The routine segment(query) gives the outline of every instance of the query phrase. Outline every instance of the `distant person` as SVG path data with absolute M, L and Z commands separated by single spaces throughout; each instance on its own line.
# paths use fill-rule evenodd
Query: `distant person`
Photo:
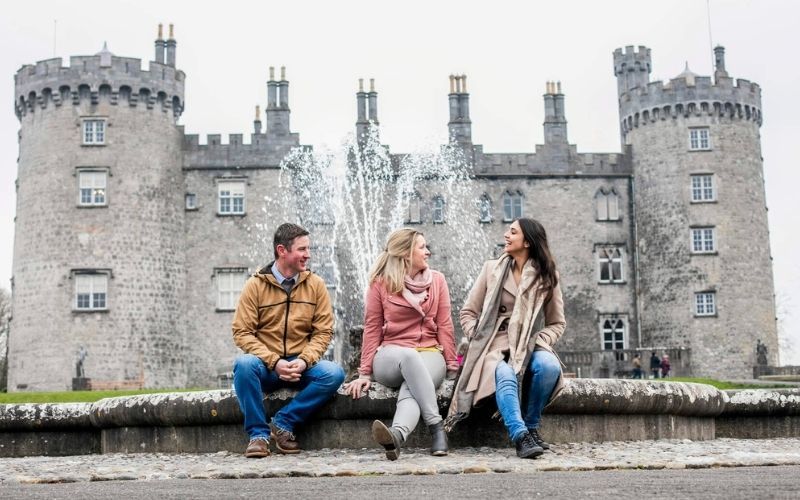
M 641 366 L 642 366 L 640 354 L 637 353 L 632 360 L 633 369 L 632 374 L 632 378 L 637 379 L 641 379 L 643 374 Z
M 446 425 L 449 432 L 456 423 L 468 417 L 472 408 L 486 398 L 494 397 L 504 424 L 520 458 L 535 458 L 551 447 L 539 434 L 542 409 L 559 394 L 564 385 L 561 365 L 553 349 L 566 327 L 561 289 L 555 262 L 550 251 L 544 226 L 532 219 L 520 218 L 511 223 L 504 235 L 505 242 L 504 253 L 499 259 L 487 261 L 471 290 L 464 306 L 459 313 L 463 331 L 471 340 L 449 409 Z
M 396 409 L 391 427 L 376 419 L 372 425 L 372 436 L 379 445 L 383 446 L 388 460 L 397 460 L 401 447 L 416 427 L 421 416 L 432 436 L 431 454 L 435 456 L 448 455 L 448 443 L 437 401 L 436 390 L 447 375 L 455 378 L 458 368 L 454 337 L 449 290 L 443 274 L 429 268 L 427 261 L 430 255 L 424 235 L 414 229 L 399 229 L 389 234 L 386 246 L 371 270 L 366 298 L 359 378 L 346 385 L 345 389 L 354 399 L 366 394 L 372 379 L 388 387 L 399 387 Z
M 278 452 L 295 455 L 301 451 L 294 433 L 313 413 L 332 398 L 344 379 L 344 371 L 335 363 L 321 359 L 331 341 L 333 332 L 333 314 L 328 291 L 323 279 L 305 268 L 310 257 L 309 232 L 296 224 L 285 223 L 278 227 L 273 238 L 274 261 L 261 269 L 246 282 L 239 298 L 232 326 L 234 342 L 245 353 L 237 357 L 234 364 L 234 387 L 244 419 L 245 430 L 250 438 L 245 454 L 249 459 L 270 456 L 269 442 L 272 438 Z M 263 401 L 264 395 L 282 387 L 296 388 L 300 390 L 290 402 L 276 413 L 268 424 Z
M 659 379 L 659 374 L 661 367 L 661 359 L 657 356 L 655 351 L 653 351 L 650 358 L 650 368 L 651 374 L 653 379 Z
M 660 366 L 661 370 L 661 378 L 668 378 L 671 370 L 671 366 L 668 354 L 664 354 L 661 360 Z

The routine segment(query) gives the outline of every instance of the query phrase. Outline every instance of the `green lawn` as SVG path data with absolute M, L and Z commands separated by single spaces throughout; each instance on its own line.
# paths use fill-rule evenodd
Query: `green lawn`
M 205 390 L 205 389 L 194 388 L 192 389 L 153 389 L 131 390 L 105 391 L 75 391 L 53 392 L 30 392 L 0 393 L 0 404 L 33 403 L 54 403 L 77 402 L 94 402 L 104 398 L 143 394 L 175 392 L 191 392 Z
M 672 377 L 665 379 L 654 379 L 654 381 L 671 382 L 690 382 L 711 385 L 721 390 L 738 389 L 758 389 L 781 388 L 786 388 L 786 385 L 774 384 L 747 384 L 735 383 L 713 379 L 705 378 L 681 377 Z

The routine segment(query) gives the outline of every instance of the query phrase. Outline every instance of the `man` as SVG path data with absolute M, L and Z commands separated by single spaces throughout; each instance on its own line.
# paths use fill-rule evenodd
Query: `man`
M 268 457 L 270 437 L 280 453 L 293 454 L 301 451 L 294 435 L 296 428 L 333 396 L 346 376 L 340 366 L 321 358 L 332 339 L 333 313 L 325 281 L 305 268 L 310 257 L 309 232 L 296 224 L 284 223 L 275 231 L 273 243 L 275 261 L 261 269 L 247 281 L 239 299 L 232 326 L 234 342 L 245 353 L 236 358 L 234 365 L 234 386 L 250 440 L 244 455 L 249 458 Z M 272 392 L 282 387 L 301 389 L 295 397 L 273 416 L 268 426 L 262 394 Z
M 658 379 L 661 366 L 661 360 L 657 355 L 655 351 L 653 351 L 650 358 L 650 368 L 653 379 Z
M 637 353 L 634 357 L 632 361 L 633 368 L 632 377 L 634 379 L 641 379 L 643 374 L 641 366 L 641 359 L 639 354 Z

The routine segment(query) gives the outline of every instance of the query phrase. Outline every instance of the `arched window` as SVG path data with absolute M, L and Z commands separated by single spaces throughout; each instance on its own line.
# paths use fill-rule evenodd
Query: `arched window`
M 595 195 L 596 207 L 596 220 L 601 221 L 618 221 L 620 218 L 619 201 L 619 197 L 616 189 L 612 187 L 611 189 L 600 188 Z
M 484 193 L 480 198 L 478 202 L 479 214 L 479 218 L 480 222 L 485 223 L 490 223 L 492 220 L 492 210 L 491 201 L 488 195 Z
M 433 198 L 432 217 L 432 223 L 445 223 L 445 203 L 443 197 L 440 195 L 438 195 Z
M 603 350 L 620 350 L 625 349 L 625 324 L 622 318 L 618 318 L 611 317 L 601 319 L 601 330 Z
M 510 222 L 523 216 L 522 192 L 517 191 L 506 191 L 503 195 L 503 206 L 504 222 Z
M 422 222 L 421 212 L 420 197 L 418 193 L 414 192 L 408 196 L 408 209 L 407 218 L 405 222 L 409 224 L 418 224 Z
M 599 283 L 624 283 L 623 267 L 623 260 L 624 254 L 621 247 L 601 247 L 597 249 L 598 261 L 598 279 Z

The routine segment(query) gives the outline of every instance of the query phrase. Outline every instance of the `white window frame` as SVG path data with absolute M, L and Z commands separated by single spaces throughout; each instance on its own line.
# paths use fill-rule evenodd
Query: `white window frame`
M 705 291 L 703 292 L 696 292 L 694 295 L 694 310 L 695 316 L 701 317 L 716 316 L 717 314 L 716 299 L 716 293 L 713 291 Z
M 109 309 L 108 290 L 110 272 L 86 270 L 87 271 L 73 271 L 74 286 L 73 303 L 73 310 L 78 311 L 104 311 Z
M 693 127 L 689 129 L 689 151 L 706 151 L 711 150 L 711 146 L 710 131 L 709 127 Z
M 235 310 L 242 290 L 249 276 L 246 268 L 216 268 L 215 273 L 216 288 L 217 294 L 216 307 L 218 311 L 231 311 Z
M 185 195 L 185 210 L 198 210 L 197 203 L 197 197 L 196 193 L 188 193 L 188 191 Z
M 90 118 L 84 118 L 81 125 L 82 143 L 84 145 L 90 145 L 94 146 L 106 144 L 106 138 L 107 122 L 105 118 L 99 118 L 94 117 Z
M 616 284 L 625 283 L 625 252 L 624 247 L 617 245 L 613 246 L 599 246 L 596 248 L 597 272 L 597 279 L 599 284 Z M 604 266 L 608 271 L 608 278 L 604 280 L 603 275 Z
M 614 351 L 627 349 L 628 345 L 628 327 L 626 318 L 613 315 L 600 316 L 599 328 L 600 332 L 600 348 L 604 351 Z M 610 339 L 605 338 L 607 333 L 610 334 Z
M 218 215 L 244 215 L 246 212 L 246 180 L 219 180 L 217 186 L 218 204 L 217 202 Z
M 690 248 L 692 254 L 712 254 L 717 252 L 716 233 L 715 227 L 711 226 L 706 226 L 702 227 L 694 227 L 690 229 Z
M 444 198 L 440 195 L 438 195 L 433 198 L 432 205 L 432 222 L 435 224 L 441 224 L 445 223 L 445 203 Z
M 716 201 L 716 189 L 714 175 L 712 174 L 690 174 L 691 203 L 707 203 Z
M 478 202 L 479 218 L 479 222 L 484 223 L 492 223 L 492 205 L 491 200 L 487 194 L 485 194 L 480 197 Z
M 518 192 L 507 191 L 503 193 L 502 201 L 503 205 L 503 222 L 511 222 L 516 219 L 523 217 L 524 207 L 522 200 L 522 193 Z
M 78 205 L 82 207 L 95 207 L 108 205 L 108 194 L 107 190 L 108 176 L 108 169 L 95 169 L 87 168 L 77 170 L 78 184 Z

